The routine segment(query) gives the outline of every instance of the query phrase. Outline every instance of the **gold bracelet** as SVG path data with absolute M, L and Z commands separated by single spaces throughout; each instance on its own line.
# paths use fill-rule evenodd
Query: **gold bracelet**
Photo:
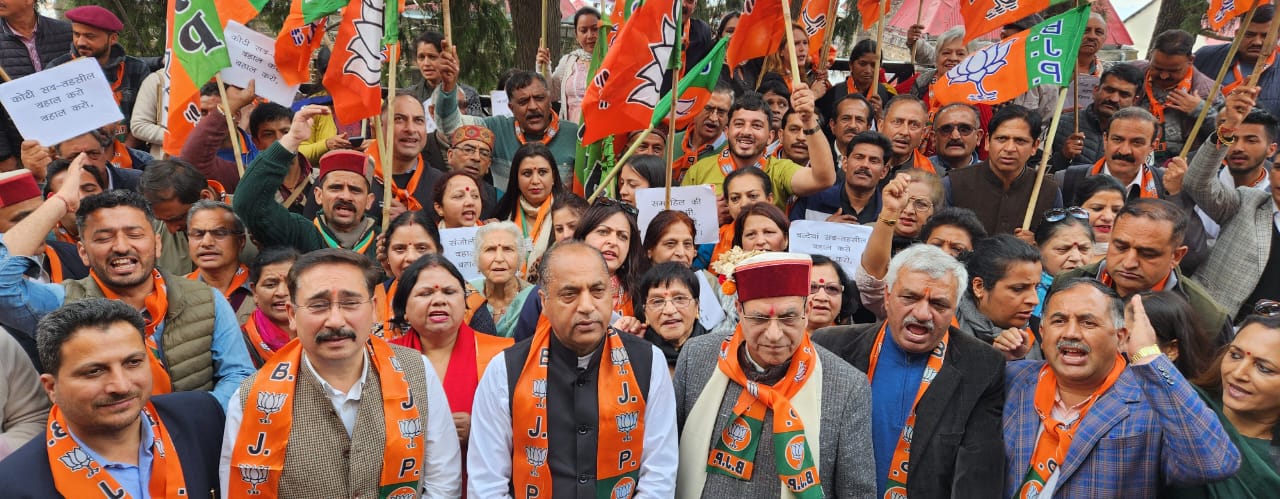
M 1236 130 L 1233 128 L 1226 128 L 1221 125 L 1219 125 L 1215 133 L 1218 143 L 1225 146 L 1230 147 L 1235 143 L 1237 139 L 1235 135 Z
M 878 222 L 883 223 L 888 227 L 892 227 L 896 226 L 898 219 L 887 219 L 882 217 L 878 219 Z

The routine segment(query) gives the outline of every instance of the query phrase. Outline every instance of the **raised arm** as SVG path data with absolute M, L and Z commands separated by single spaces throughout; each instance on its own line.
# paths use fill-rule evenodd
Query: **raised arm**
M 862 268 L 871 276 L 883 280 L 888 272 L 889 262 L 892 256 L 892 240 L 894 233 L 894 227 L 901 209 L 907 198 L 906 188 L 911 181 L 909 174 L 900 174 L 886 185 L 882 192 L 882 208 L 878 218 L 874 225 L 861 261 Z
M 801 85 L 791 97 L 792 108 L 800 115 L 805 132 L 805 138 L 810 154 L 810 168 L 800 168 L 791 178 L 791 190 L 798 196 L 806 196 L 815 194 L 832 186 L 836 179 L 835 165 L 830 146 L 826 141 L 826 136 L 821 131 L 815 107 L 814 93 L 808 88 Z
M 314 117 L 330 113 L 327 107 L 316 105 L 307 105 L 295 114 L 288 134 L 257 156 L 247 169 L 233 199 L 233 209 L 242 218 L 252 234 L 265 247 L 276 245 L 291 245 L 304 252 L 314 249 L 301 242 L 316 233 L 311 221 L 299 215 L 291 213 L 275 199 L 275 194 L 281 186 L 289 167 L 289 161 L 297 154 L 300 144 L 310 136 Z
M 1221 137 L 1215 142 L 1207 142 L 1201 146 L 1188 166 L 1183 185 L 1191 199 L 1216 222 L 1220 224 L 1226 223 L 1238 212 L 1241 202 L 1239 193 L 1224 186 L 1216 179 L 1219 167 L 1231 148 L 1224 142 L 1235 140 L 1234 133 L 1255 103 L 1255 99 L 1258 91 L 1258 87 L 1238 87 L 1232 91 L 1218 116 L 1218 129 L 1220 134 L 1233 134 L 1228 137 Z
M 34 211 L 20 221 L 4 234 L 4 243 L 10 256 L 35 256 L 41 249 L 46 237 L 66 213 L 73 213 L 78 209 L 80 202 L 79 182 L 65 180 L 60 187 Z M 82 168 L 87 159 L 86 153 L 80 153 L 71 163 L 64 178 L 71 179 L 80 179 Z

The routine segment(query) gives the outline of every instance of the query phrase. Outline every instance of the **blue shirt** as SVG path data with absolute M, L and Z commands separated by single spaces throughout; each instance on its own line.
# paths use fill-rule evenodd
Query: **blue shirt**
M 10 255 L 0 233 L 0 325 L 34 338 L 38 319 L 62 306 L 66 298 L 66 291 L 63 285 L 37 282 L 24 277 L 30 268 L 39 268 L 39 263 L 34 257 Z M 208 288 L 213 297 L 215 316 L 211 348 L 215 385 L 211 393 L 224 409 L 230 397 L 244 379 L 255 372 L 234 311 L 220 291 Z M 161 322 L 156 328 L 153 338 L 164 356 L 162 336 L 167 323 Z M 182 276 L 170 276 L 178 280 Z
M 154 442 L 154 433 L 144 414 L 140 414 L 141 439 L 139 444 L 137 465 L 108 461 L 92 449 L 84 444 L 69 428 L 68 432 L 72 438 L 87 455 L 117 482 L 130 498 L 137 499 L 150 499 L 149 488 L 153 459 L 152 449 Z
M 901 350 L 892 339 L 891 334 L 886 324 L 886 334 L 873 377 L 872 386 L 872 431 L 874 455 L 877 469 L 876 479 L 878 492 L 877 497 L 883 496 L 887 487 L 887 478 L 894 453 L 906 420 L 912 408 L 929 356 L 928 354 L 909 354 Z

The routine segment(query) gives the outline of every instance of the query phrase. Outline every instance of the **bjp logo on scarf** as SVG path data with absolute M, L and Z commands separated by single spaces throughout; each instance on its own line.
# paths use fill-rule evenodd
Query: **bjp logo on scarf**
M 725 436 L 724 440 L 729 449 L 736 452 L 744 450 L 747 444 L 751 439 L 751 428 L 740 420 L 737 420 L 725 430 Z
M 63 465 L 73 472 L 85 469 L 89 470 L 86 478 L 91 478 L 102 470 L 98 467 L 93 466 L 93 461 L 79 446 L 67 452 L 59 458 Z
M 418 496 L 413 488 L 405 486 L 401 486 L 387 495 L 387 499 L 412 499 Z
M 907 495 L 905 487 L 901 486 L 894 486 L 887 489 L 884 495 L 884 499 L 907 499 Z
M 626 499 L 631 497 L 635 490 L 636 486 L 636 482 L 630 477 L 624 477 L 616 483 L 611 492 L 611 497 L 614 499 Z
M 793 469 L 798 471 L 803 469 L 803 462 L 805 455 L 805 443 L 803 434 L 798 434 L 790 438 L 785 448 L 786 450 L 786 459 L 789 466 Z

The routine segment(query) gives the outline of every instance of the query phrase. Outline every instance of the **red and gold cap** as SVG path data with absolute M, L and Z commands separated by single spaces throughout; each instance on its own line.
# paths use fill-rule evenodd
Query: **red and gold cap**
M 40 198 L 41 194 L 40 188 L 37 184 L 31 171 L 26 169 L 19 169 L 10 172 L 0 173 L 0 208 L 12 205 L 35 198 Z
M 740 304 L 755 299 L 788 296 L 808 297 L 809 293 L 812 258 L 807 254 L 783 252 L 766 252 L 749 258 L 737 264 L 733 274 Z
M 474 125 L 465 125 L 457 128 L 450 137 L 450 143 L 456 146 L 462 142 L 472 140 L 479 141 L 491 148 L 494 146 L 495 137 L 493 132 L 486 127 Z
M 317 181 L 321 181 L 328 174 L 335 171 L 345 171 L 357 174 L 369 181 L 371 177 L 371 170 L 369 166 L 369 159 L 363 152 L 347 149 L 341 149 L 328 152 L 321 157 L 319 161 L 320 168 Z

